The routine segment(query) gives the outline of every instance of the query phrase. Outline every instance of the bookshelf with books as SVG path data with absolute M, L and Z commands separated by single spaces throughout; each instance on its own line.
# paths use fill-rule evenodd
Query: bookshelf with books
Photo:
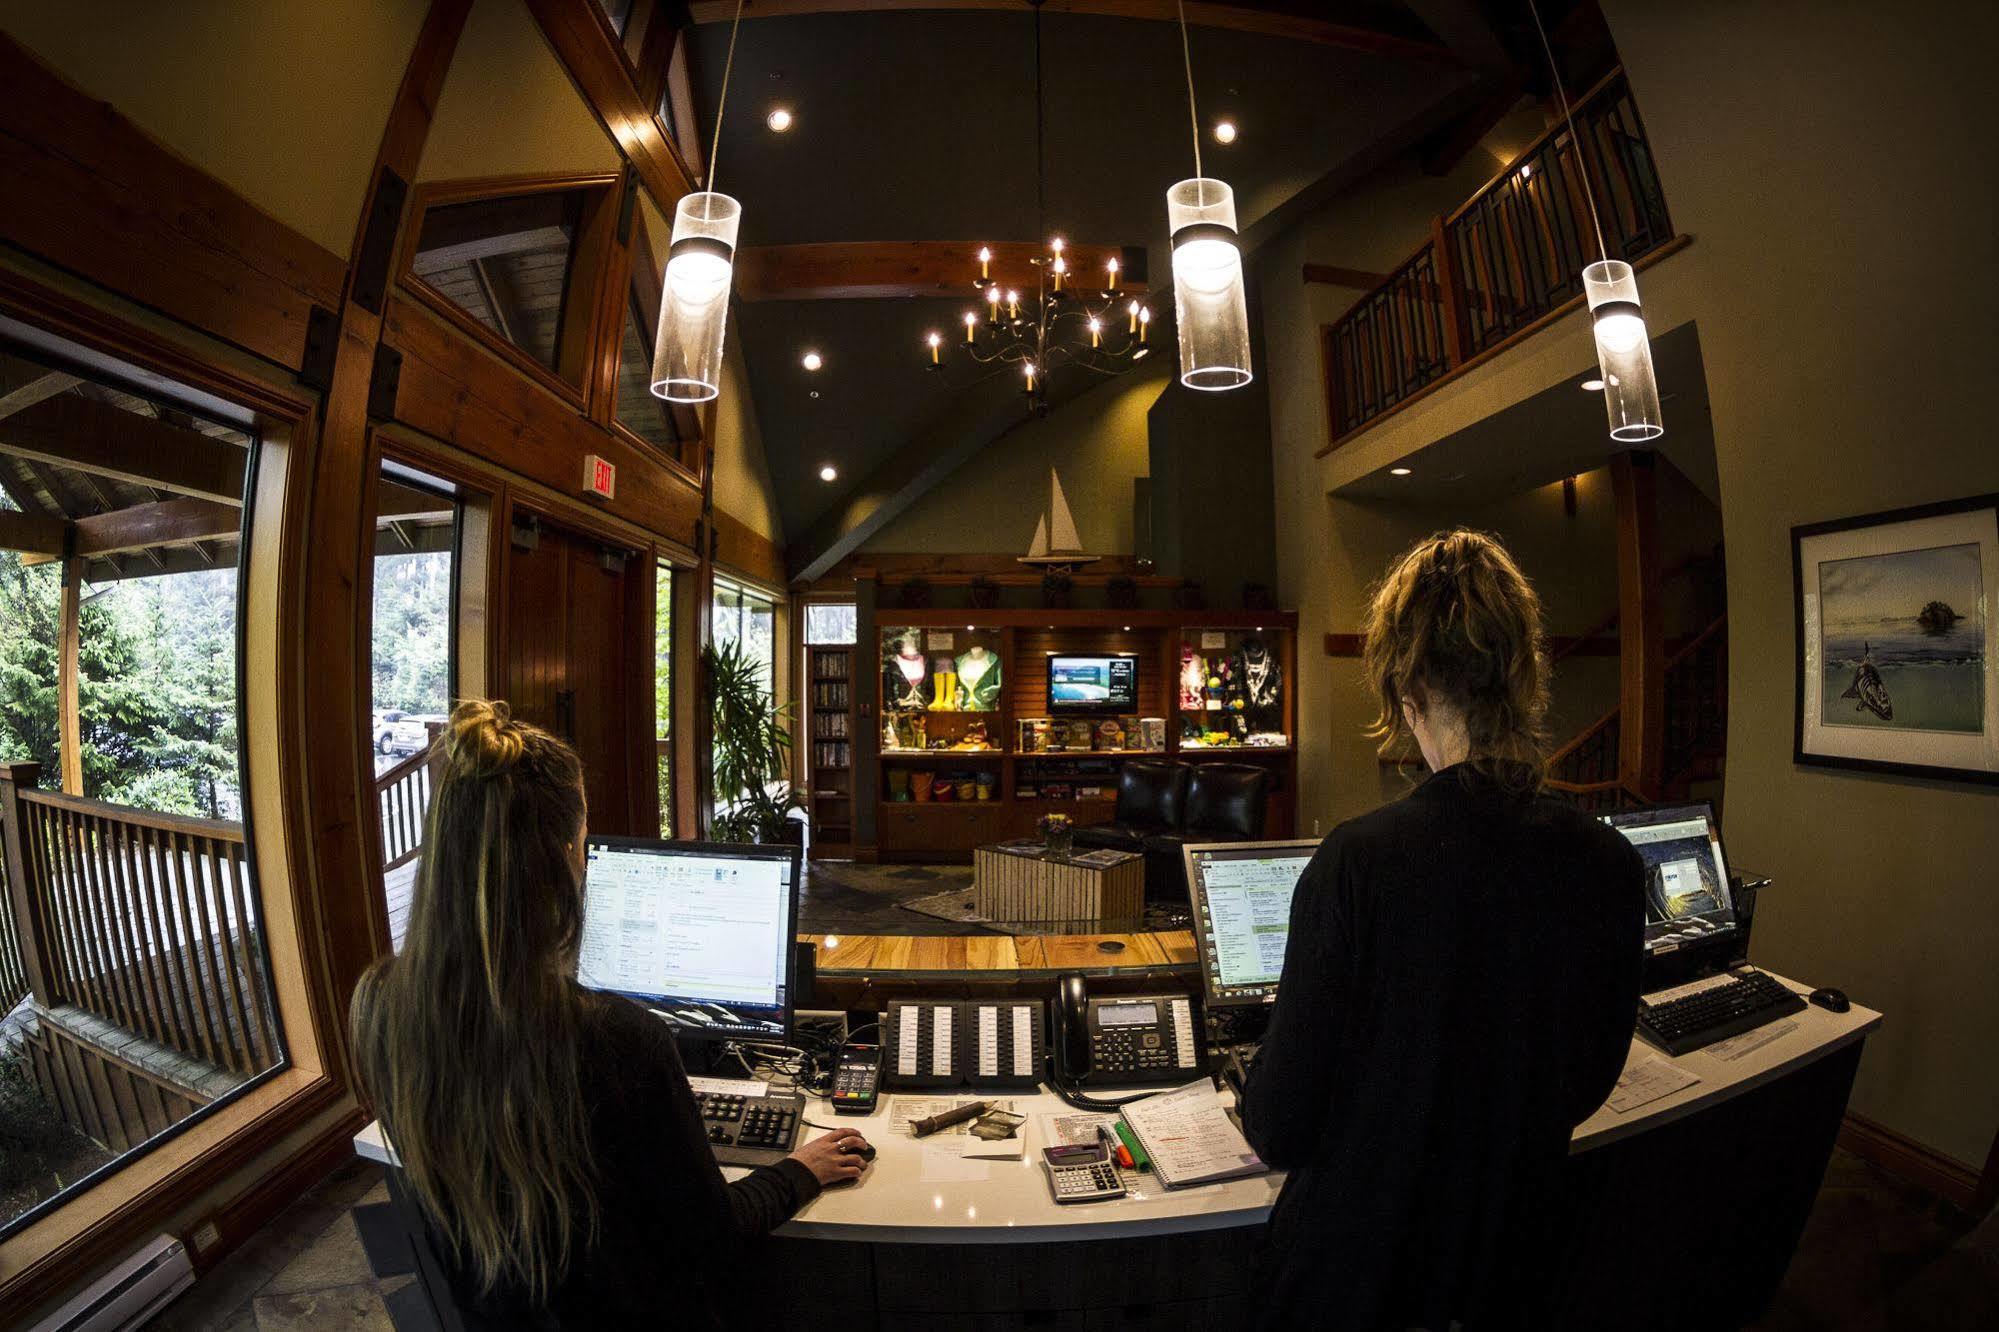
M 808 704 L 803 734 L 808 774 L 807 790 L 813 829 L 812 851 L 815 858 L 844 857 L 851 854 L 853 842 L 853 670 L 855 648 L 843 645 L 807 647 Z

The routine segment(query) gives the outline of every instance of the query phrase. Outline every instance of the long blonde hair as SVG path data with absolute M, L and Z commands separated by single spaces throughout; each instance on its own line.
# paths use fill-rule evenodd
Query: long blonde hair
M 539 1302 L 569 1269 L 575 1233 L 595 1234 L 595 1179 L 577 1050 L 583 997 L 570 980 L 582 926 L 582 894 L 573 847 L 586 810 L 581 765 L 571 748 L 542 730 L 512 719 L 504 702 L 461 703 L 438 740 L 442 750 L 404 950 L 370 967 L 355 991 L 350 1016 L 360 1077 L 395 1147 L 413 1196 L 461 1262 L 487 1292 L 504 1282 L 520 1286 Z
M 1380 711 L 1369 731 L 1387 755 L 1407 732 L 1401 703 L 1419 696 L 1439 700 L 1463 713 L 1471 745 L 1470 765 L 1515 790 L 1539 790 L 1545 780 L 1544 724 L 1548 700 L 1548 667 L 1539 598 L 1503 545 L 1492 535 L 1460 528 L 1423 539 L 1394 561 L 1372 594 L 1365 632 L 1363 666 Z

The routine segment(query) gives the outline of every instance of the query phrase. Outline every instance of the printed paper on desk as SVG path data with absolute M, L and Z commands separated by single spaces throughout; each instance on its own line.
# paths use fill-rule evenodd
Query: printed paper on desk
M 690 1076 L 688 1081 L 693 1091 L 712 1095 L 737 1096 L 748 1098 L 762 1098 L 768 1094 L 769 1086 L 767 1081 L 716 1078 L 703 1076 Z
M 1118 1114 L 1068 1113 L 1041 1115 L 1045 1137 L 1049 1145 L 1091 1145 L 1100 1142 L 1099 1129 L 1112 1127 L 1119 1119 Z
M 1648 1058 L 1624 1070 L 1607 1102 L 1610 1109 L 1623 1114 L 1702 1081 L 1699 1077 L 1673 1064 L 1654 1058 Z

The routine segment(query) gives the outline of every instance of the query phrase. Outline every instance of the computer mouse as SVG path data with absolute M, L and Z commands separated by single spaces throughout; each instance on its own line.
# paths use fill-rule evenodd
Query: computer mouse
M 1835 988 L 1821 988 L 1813 990 L 1808 997 L 1809 1002 L 1834 1013 L 1846 1013 L 1850 1007 L 1850 1002 L 1844 992 Z
M 878 1153 L 872 1144 L 865 1144 L 849 1154 L 857 1154 L 866 1162 L 872 1162 Z

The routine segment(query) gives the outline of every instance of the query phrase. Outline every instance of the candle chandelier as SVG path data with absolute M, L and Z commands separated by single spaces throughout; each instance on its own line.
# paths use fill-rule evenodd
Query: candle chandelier
M 1150 306 L 1124 289 L 1132 265 L 1112 254 L 1101 269 L 1085 273 L 1074 271 L 1063 238 L 1051 237 L 1044 252 L 1028 259 L 1036 272 L 1031 290 L 1008 286 L 992 276 L 993 251 L 985 246 L 977 252 L 978 276 L 970 284 L 982 300 L 962 314 L 962 339 L 932 328 L 926 335 L 929 369 L 942 370 L 947 343 L 980 365 L 1018 366 L 1024 395 L 1034 415 L 1045 415 L 1049 408 L 1047 386 L 1052 370 L 1073 364 L 1112 377 L 1150 354 Z M 1026 0 L 1034 11 L 1037 231 L 1045 227 L 1044 113 L 1041 50 L 1041 0 Z

